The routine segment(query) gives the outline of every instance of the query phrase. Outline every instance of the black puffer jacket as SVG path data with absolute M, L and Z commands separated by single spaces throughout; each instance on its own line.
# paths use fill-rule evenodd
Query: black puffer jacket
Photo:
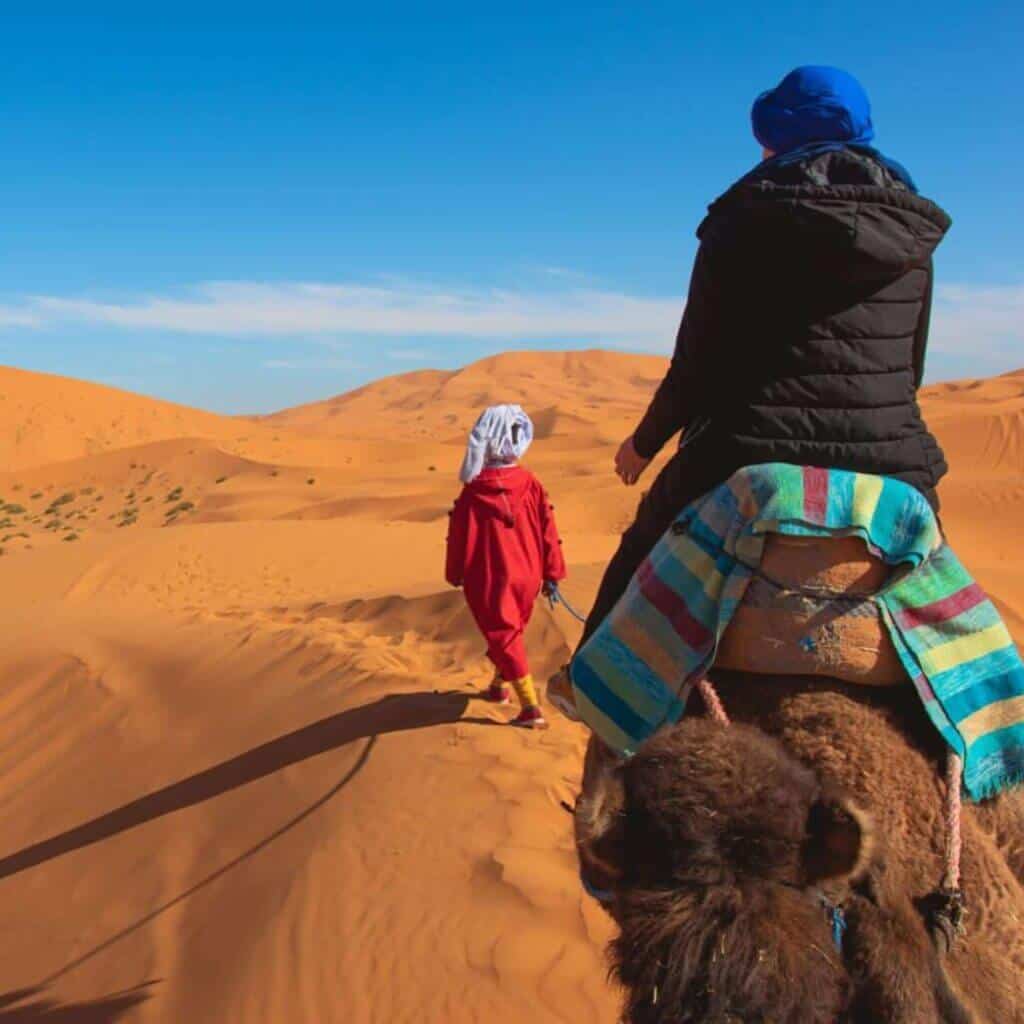
M 920 489 L 937 506 L 934 488 L 947 469 L 941 449 L 923 422 L 915 394 L 922 378 L 931 302 L 933 252 L 951 223 L 945 211 L 915 194 L 867 152 L 843 149 L 784 167 L 768 165 L 763 173 L 739 183 L 714 203 L 698 232 L 700 244 L 672 364 L 633 440 L 640 455 L 653 456 L 679 428 L 685 430 L 679 459 L 694 496 L 714 487 L 743 465 L 776 461 L 853 470 L 899 478 Z

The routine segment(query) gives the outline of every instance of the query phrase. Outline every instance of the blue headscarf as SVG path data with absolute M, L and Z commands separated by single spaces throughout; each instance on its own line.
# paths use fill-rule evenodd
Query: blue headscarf
M 874 137 L 869 98 L 864 89 L 852 75 L 837 68 L 818 66 L 804 66 L 791 71 L 775 89 L 762 93 L 754 103 L 751 115 L 754 134 L 761 145 L 777 154 L 783 154 L 811 143 L 832 142 L 868 146 Z
M 803 66 L 792 71 L 773 89 L 763 93 L 755 100 L 751 113 L 753 133 L 761 145 L 776 155 L 768 162 L 785 164 L 846 147 L 867 151 L 882 163 L 912 191 L 918 191 L 908 171 L 870 146 L 874 133 L 868 96 L 858 80 L 846 71 L 829 66 Z

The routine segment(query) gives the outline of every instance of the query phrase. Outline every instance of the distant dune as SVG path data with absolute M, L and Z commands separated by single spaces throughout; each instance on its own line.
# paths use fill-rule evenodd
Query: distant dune
M 571 569 L 565 592 L 587 608 L 601 571 L 639 499 L 610 473 L 614 447 L 640 414 L 666 366 L 662 358 L 592 352 L 504 354 L 455 372 L 428 371 L 385 379 L 349 394 L 264 417 L 224 417 L 65 378 L 0 368 L 0 796 L 6 812 L 0 868 L 7 925 L 0 932 L 0 993 L 23 993 L 14 1011 L 0 994 L 0 1019 L 271 1024 L 615 1022 L 619 1000 L 604 980 L 607 919 L 580 890 L 564 801 L 574 799 L 584 736 L 554 715 L 550 732 L 536 735 L 499 727 L 508 714 L 477 699 L 489 676 L 481 642 L 460 597 L 440 579 L 445 531 L 465 432 L 482 406 L 498 401 L 521 401 L 537 419 L 539 438 L 527 459 L 552 493 Z M 997 378 L 936 385 L 921 400 L 953 467 L 942 489 L 944 522 L 960 552 L 1024 640 L 1024 557 L 1018 540 L 1024 507 L 1024 371 Z M 541 606 L 529 637 L 536 671 L 541 678 L 565 658 L 579 627 Z
M 100 385 L 47 374 L 36 373 L 0 366 L 0 469 L 19 469 L 54 461 L 70 459 L 132 445 L 174 438 L 200 436 L 213 439 L 229 436 L 238 430 L 227 418 Z
M 561 353 L 521 352 L 498 355 L 453 372 L 425 371 L 388 378 L 322 402 L 290 409 L 265 418 L 263 422 L 316 433 L 346 437 L 429 438 L 461 441 L 481 408 L 500 401 L 528 404 L 540 437 L 561 433 L 581 433 L 587 427 L 596 428 L 604 439 L 609 424 L 617 424 L 636 413 L 665 371 L 666 360 L 657 357 L 594 351 Z

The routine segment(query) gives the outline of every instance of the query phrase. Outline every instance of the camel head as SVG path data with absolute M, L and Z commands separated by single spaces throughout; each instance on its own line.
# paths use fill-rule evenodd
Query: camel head
M 813 772 L 797 763 L 778 743 L 751 727 L 692 719 L 662 732 L 624 764 L 609 757 L 595 740 L 588 751 L 584 789 L 575 816 L 582 875 L 591 888 L 611 894 L 609 908 L 621 930 L 612 950 L 614 971 L 630 995 L 630 1021 L 649 1022 L 749 1019 L 733 1008 L 761 1006 L 772 1020 L 787 1020 L 785 1006 L 821 1007 L 821 1015 L 792 1018 L 833 1023 L 847 999 L 848 980 L 821 901 L 821 886 L 855 878 L 868 864 L 872 846 L 866 817 L 844 797 L 824 790 Z
M 936 960 L 919 922 L 874 906 L 850 888 L 871 866 L 876 850 L 867 816 L 841 793 L 828 790 L 813 771 L 798 763 L 777 741 L 748 726 L 692 718 L 658 734 L 627 762 L 615 760 L 595 738 L 588 749 L 583 792 L 576 808 L 576 834 L 582 877 L 591 889 L 607 891 L 608 906 L 621 931 L 611 950 L 613 971 L 627 992 L 629 1024 L 762 1021 L 832 1024 L 838 1020 L 884 1019 L 854 1011 L 856 1004 L 881 1006 L 888 1021 L 945 1020 L 932 996 Z M 823 894 L 862 906 L 860 942 L 871 947 L 868 953 L 837 949 Z M 878 959 L 894 974 L 897 987 L 916 994 L 903 1014 L 873 981 L 858 998 L 859 977 Z M 901 946 L 887 951 L 887 941 Z M 891 951 L 893 967 L 884 964 Z

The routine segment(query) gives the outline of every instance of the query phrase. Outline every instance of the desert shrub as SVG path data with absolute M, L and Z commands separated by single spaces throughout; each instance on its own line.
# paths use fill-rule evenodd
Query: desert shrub
M 75 496 L 73 492 L 67 492 L 53 500 L 45 511 L 50 514 L 56 514 L 58 510 L 74 501 Z
M 178 501 L 181 497 L 183 492 L 183 487 L 179 486 L 169 492 L 166 498 L 166 502 L 170 503 Z

